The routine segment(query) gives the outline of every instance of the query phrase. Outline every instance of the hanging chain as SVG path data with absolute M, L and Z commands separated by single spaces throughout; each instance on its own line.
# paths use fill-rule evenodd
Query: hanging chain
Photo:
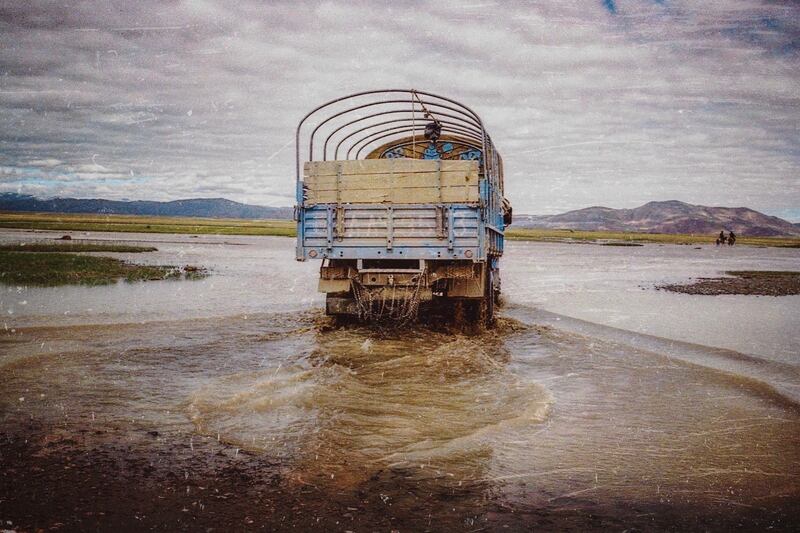
M 415 99 L 416 98 L 420 105 L 423 111 L 425 117 L 434 121 L 437 125 L 441 126 L 441 124 L 429 109 L 425 105 L 419 97 L 416 91 L 412 88 L 411 93 Z
M 351 285 L 358 312 L 359 320 L 377 323 L 391 321 L 400 326 L 416 320 L 419 311 L 421 291 L 425 282 L 426 272 L 424 271 L 417 275 L 416 282 L 412 287 L 410 293 L 401 298 L 396 298 L 396 288 L 393 284 L 390 294 L 385 287 L 374 290 L 368 288 L 362 284 L 357 274 L 351 277 Z

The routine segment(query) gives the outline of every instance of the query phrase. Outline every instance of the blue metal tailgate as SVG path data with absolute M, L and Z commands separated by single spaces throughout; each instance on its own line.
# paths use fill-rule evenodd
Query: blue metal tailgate
M 297 255 L 297 260 L 312 258 L 360 259 L 456 259 L 483 260 L 486 256 L 484 241 L 486 231 L 479 206 L 467 204 L 394 204 L 386 205 L 372 203 L 368 204 L 320 204 L 299 209 Z

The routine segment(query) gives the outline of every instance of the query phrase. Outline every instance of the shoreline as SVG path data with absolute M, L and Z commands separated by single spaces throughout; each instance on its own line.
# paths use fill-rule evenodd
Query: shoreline
M 676 280 L 715 274 L 718 267 L 781 269 L 797 258 L 797 250 L 733 250 L 697 252 L 687 247 L 588 248 L 541 243 L 515 244 L 504 259 L 506 293 L 517 296 L 503 314 L 526 325 L 475 337 L 424 330 L 408 338 L 357 328 L 328 328 L 315 299 L 316 263 L 294 263 L 291 239 L 150 236 L 159 250 L 145 255 L 155 264 L 174 260 L 210 265 L 218 275 L 198 282 L 8 290 L 1 295 L 12 326 L 29 318 L 52 324 L 6 333 L 0 370 L 6 386 L 0 401 L 0 451 L 5 467 L 0 474 L 0 517 L 10 530 L 200 529 L 466 531 L 485 530 L 731 529 L 790 530 L 800 517 L 797 495 L 797 408 L 755 380 L 777 376 L 780 384 L 789 381 L 786 366 L 558 316 L 539 310 L 535 298 L 598 295 L 605 306 L 611 293 L 625 297 L 618 309 L 644 317 L 648 309 L 670 310 L 669 305 L 636 304 L 642 296 L 674 301 L 688 298 L 656 291 L 626 290 L 668 273 Z M 792 306 L 795 300 L 747 299 L 747 305 Z M 53 326 L 66 319 L 80 322 L 101 318 L 122 323 Z M 764 452 L 739 458 L 736 448 L 746 444 Z M 570 283 L 562 290 L 547 289 L 551 280 Z M 597 307 L 591 300 L 573 305 L 573 310 Z M 247 246 L 209 246 L 229 239 Z M 701 306 L 715 300 L 688 296 Z M 23 234 L 6 231 L 7 240 Z
M 181 234 L 195 235 L 266 236 L 296 237 L 295 221 L 280 219 L 238 219 L 174 217 L 158 217 L 131 215 L 68 214 L 48 213 L 0 212 L 0 229 L 14 229 L 34 231 L 59 231 Z M 506 231 L 506 240 L 514 241 L 580 243 L 616 246 L 635 246 L 648 243 L 655 244 L 698 245 L 715 246 L 716 235 L 672 234 L 659 234 L 634 232 L 588 231 L 564 229 L 540 229 L 516 228 L 512 225 Z M 800 248 L 800 237 L 749 237 L 742 234 L 737 240 L 737 246 L 755 246 Z
M 800 272 L 790 271 L 727 271 L 725 277 L 719 277 L 699 278 L 689 283 L 669 284 L 657 286 L 656 289 L 682 294 L 714 296 L 722 295 L 787 296 L 800 294 Z

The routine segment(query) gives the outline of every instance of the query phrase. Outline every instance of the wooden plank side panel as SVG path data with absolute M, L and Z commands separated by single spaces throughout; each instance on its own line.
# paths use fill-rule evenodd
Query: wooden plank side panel
M 385 203 L 398 204 L 421 203 L 475 203 L 479 201 L 479 185 L 478 164 L 474 161 L 447 161 L 400 159 L 311 162 L 306 164 L 304 183 L 308 205 L 331 203 Z
M 335 191 L 316 191 L 312 189 L 308 189 L 306 203 L 310 205 L 326 203 L 370 203 L 425 204 L 450 203 L 477 203 L 479 199 L 479 190 L 477 185 L 473 186 L 441 187 L 441 193 L 439 187 L 400 188 L 394 189 L 375 189 L 363 190 L 359 189 Z
M 402 188 L 409 187 L 423 187 L 438 186 L 439 182 L 444 186 L 477 186 L 479 178 L 476 172 L 458 171 L 442 171 L 441 173 L 435 172 L 406 173 L 396 174 L 347 175 L 337 178 L 337 176 L 320 176 L 312 175 L 305 178 L 304 183 L 307 189 L 314 190 L 336 190 L 338 184 L 343 190 L 348 189 Z
M 379 174 L 394 174 L 424 172 L 436 172 L 440 162 L 442 171 L 463 171 L 467 168 L 469 172 L 478 172 L 478 161 L 448 160 L 428 160 L 399 158 L 397 159 L 376 159 L 354 160 L 322 161 L 305 162 L 304 167 L 304 176 L 337 176 L 340 167 L 342 175 Z

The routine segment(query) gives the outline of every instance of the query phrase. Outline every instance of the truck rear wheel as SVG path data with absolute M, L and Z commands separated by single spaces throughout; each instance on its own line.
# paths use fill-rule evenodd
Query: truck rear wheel
M 494 322 L 495 306 L 495 292 L 493 286 L 493 274 L 491 269 L 487 267 L 484 275 L 484 293 L 482 298 L 460 298 L 454 299 L 455 310 L 454 315 L 456 323 L 466 322 L 470 327 L 487 328 L 492 326 Z

